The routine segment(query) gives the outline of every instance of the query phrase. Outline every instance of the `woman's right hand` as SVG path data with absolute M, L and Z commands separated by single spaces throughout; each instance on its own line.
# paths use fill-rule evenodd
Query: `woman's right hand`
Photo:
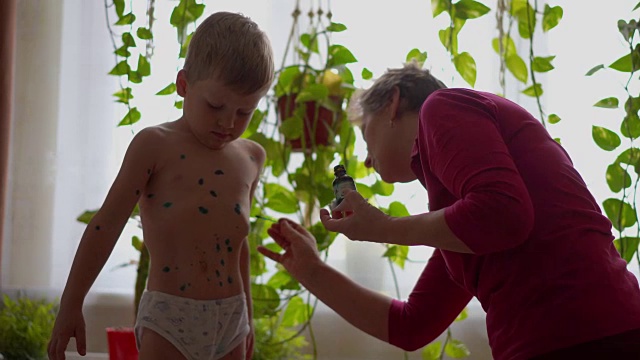
M 326 209 L 320 209 L 320 219 L 325 228 L 330 231 L 343 234 L 351 240 L 384 243 L 389 241 L 388 230 L 393 217 L 386 214 L 379 209 L 370 204 L 356 191 L 350 190 L 346 190 L 343 201 L 338 205 L 331 208 L 331 213 Z
M 302 226 L 288 219 L 280 219 L 277 223 L 273 224 L 268 230 L 268 234 L 272 237 L 279 246 L 284 249 L 284 253 L 277 253 L 268 249 L 263 246 L 258 246 L 258 251 L 265 256 L 283 265 L 288 272 L 294 277 L 300 281 L 306 277 L 312 268 L 311 264 L 315 261 L 321 261 L 317 247 L 315 237 Z
M 65 352 L 71 337 L 75 337 L 77 352 L 82 356 L 86 355 L 86 342 L 85 323 L 81 308 L 83 307 L 79 305 L 79 310 L 66 311 L 63 305 L 57 316 L 48 346 L 48 354 L 50 360 L 65 360 Z

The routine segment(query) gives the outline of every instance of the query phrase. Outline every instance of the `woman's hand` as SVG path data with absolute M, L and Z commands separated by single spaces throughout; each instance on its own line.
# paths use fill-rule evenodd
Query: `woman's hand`
M 383 341 L 388 342 L 388 318 L 392 300 L 388 297 L 378 292 L 367 289 L 356 283 L 335 269 L 323 262 L 319 255 L 314 236 L 299 224 L 285 219 L 281 219 L 267 230 L 269 234 L 285 251 L 280 254 L 261 246 L 257 249 L 263 255 L 283 265 L 289 273 L 301 283 L 307 290 L 349 322 L 363 331 Z
M 356 191 L 348 190 L 343 200 L 339 205 L 332 209 L 331 214 L 325 209 L 320 209 L 320 218 L 325 228 L 330 231 L 341 233 L 353 240 L 367 241 L 380 243 L 384 243 L 389 241 L 388 227 L 392 218 L 370 204 Z
M 273 238 L 278 245 L 284 249 L 284 253 L 276 253 L 262 246 L 258 246 L 258 251 L 265 256 L 283 265 L 292 276 L 300 281 L 304 279 L 313 267 L 311 265 L 316 261 L 321 262 L 316 243 L 315 237 L 311 234 L 302 226 L 292 221 L 285 219 L 280 219 L 277 223 L 273 224 L 268 230 L 268 234 Z

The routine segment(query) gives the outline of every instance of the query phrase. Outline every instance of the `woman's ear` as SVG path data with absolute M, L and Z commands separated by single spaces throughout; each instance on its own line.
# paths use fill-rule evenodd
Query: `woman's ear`
M 188 84 L 186 70 L 183 69 L 178 72 L 176 79 L 176 84 L 177 92 L 179 96 L 183 97 L 185 96 L 187 92 Z
M 401 102 L 400 95 L 400 90 L 398 86 L 394 86 L 392 91 L 391 100 L 390 98 L 389 108 L 388 108 L 391 115 L 391 122 L 400 118 L 400 103 Z

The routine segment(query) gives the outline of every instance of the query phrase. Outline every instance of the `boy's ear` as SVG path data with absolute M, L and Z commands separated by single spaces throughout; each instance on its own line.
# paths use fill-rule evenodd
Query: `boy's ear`
M 176 80 L 176 83 L 177 93 L 182 97 L 186 96 L 188 85 L 186 70 L 183 69 L 178 72 Z

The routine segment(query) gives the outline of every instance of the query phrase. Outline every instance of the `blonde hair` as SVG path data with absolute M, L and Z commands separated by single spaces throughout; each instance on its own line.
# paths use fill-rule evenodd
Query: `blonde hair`
M 274 80 L 274 70 L 273 51 L 269 40 L 265 33 L 249 18 L 241 14 L 226 12 L 217 12 L 205 19 L 197 28 L 190 42 L 184 65 L 188 82 L 193 82 L 210 79 L 215 76 L 227 86 L 243 94 L 251 94 L 267 88 Z
M 423 69 L 415 62 L 408 62 L 403 68 L 388 69 L 369 89 L 356 91 L 353 95 L 350 102 L 348 111 L 350 120 L 354 123 L 359 124 L 364 114 L 370 114 L 378 112 L 388 104 L 393 94 L 395 86 L 399 88 L 400 94 L 400 112 L 413 111 L 419 111 L 423 103 L 430 94 L 436 90 L 446 88 L 446 85 L 432 75 L 429 70 Z

